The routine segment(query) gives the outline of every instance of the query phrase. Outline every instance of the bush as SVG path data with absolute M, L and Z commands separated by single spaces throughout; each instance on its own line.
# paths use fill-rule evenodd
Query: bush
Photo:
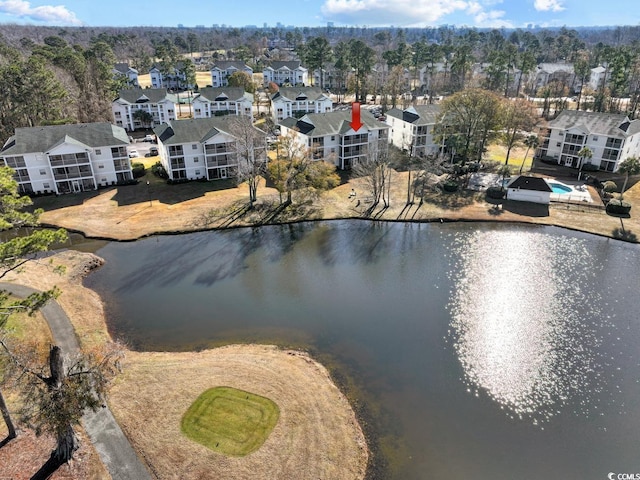
M 145 172 L 145 168 L 143 164 L 142 163 L 134 162 L 136 163 L 132 163 L 132 170 L 133 176 L 134 178 L 138 178 L 144 176 Z
M 491 186 L 486 190 L 486 194 L 488 198 L 495 199 L 500 199 L 504 198 L 505 194 L 506 193 L 504 189 L 498 186 Z
M 631 209 L 631 204 L 623 200 L 613 199 L 608 202 L 606 206 L 606 212 L 616 214 L 628 214 Z
M 192 180 L 186 179 L 167 179 L 167 184 L 172 185 L 174 185 L 186 183 L 190 182 Z
M 588 163 L 589 164 L 584 164 L 582 167 L 582 171 L 589 172 L 594 172 L 599 171 L 599 167 L 596 165 Z
M 457 191 L 459 187 L 459 183 L 457 181 L 453 180 L 446 180 L 442 185 L 443 190 L 450 193 L 455 192 Z
M 162 165 L 160 161 L 158 161 L 152 166 L 151 170 L 153 174 L 161 178 L 168 179 L 168 175 L 165 169 Z
M 605 181 L 602 188 L 605 192 L 610 193 L 614 192 L 617 190 L 617 186 L 615 182 L 611 181 Z

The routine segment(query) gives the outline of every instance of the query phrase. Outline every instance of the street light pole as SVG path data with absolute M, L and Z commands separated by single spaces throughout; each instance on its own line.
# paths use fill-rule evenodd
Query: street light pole
M 148 181 L 146 182 L 147 188 L 147 194 L 149 201 L 149 205 L 151 208 L 152 204 L 152 200 L 150 194 L 150 182 Z

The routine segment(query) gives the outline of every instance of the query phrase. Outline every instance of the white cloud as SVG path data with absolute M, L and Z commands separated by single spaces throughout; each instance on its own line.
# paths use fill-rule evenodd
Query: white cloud
M 396 0 L 392 1 L 384 0 L 326 0 L 322 8 L 322 12 L 328 19 L 347 24 L 354 24 L 375 26 L 382 25 L 422 26 L 433 24 L 445 16 L 458 11 L 466 11 L 471 3 L 463 0 Z
M 565 9 L 559 0 L 534 0 L 534 8 L 539 11 L 550 11 L 557 12 L 562 11 Z
M 466 12 L 471 15 L 475 15 L 481 12 L 482 11 L 482 7 L 479 3 L 475 2 L 469 2 Z
M 489 11 L 482 11 L 478 13 L 474 17 L 474 25 L 479 27 L 492 28 L 512 28 L 514 27 L 513 23 L 509 21 L 502 18 L 505 14 L 505 11 L 499 10 L 491 10 Z
M 457 14 L 456 22 L 460 22 L 460 16 L 468 16 L 469 23 L 479 27 L 494 28 L 510 28 L 514 25 L 509 21 L 504 19 L 505 11 L 501 10 L 485 10 L 485 8 L 500 4 L 503 0 L 396 0 L 392 1 L 384 0 L 326 0 L 322 8 L 322 12 L 326 19 L 346 24 L 376 26 L 385 25 L 405 26 L 412 27 L 433 25 L 447 21 L 443 18 L 448 15 Z M 535 0 L 539 1 L 559 1 L 557 0 Z
M 31 20 L 37 22 L 59 25 L 81 25 L 82 23 L 73 12 L 69 11 L 65 6 L 59 5 L 60 6 L 47 5 L 32 7 L 29 1 L 22 0 L 0 0 L 0 13 L 26 20 Z

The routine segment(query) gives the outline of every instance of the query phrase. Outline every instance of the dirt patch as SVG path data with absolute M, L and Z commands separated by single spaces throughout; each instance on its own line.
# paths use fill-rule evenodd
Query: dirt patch
M 284 351 L 272 346 L 246 345 L 233 345 L 198 353 L 149 353 L 127 352 L 122 375 L 116 379 L 109 400 L 110 408 L 137 451 L 158 478 L 183 479 L 218 478 L 222 479 L 293 478 L 357 479 L 364 478 L 368 459 L 368 450 L 363 433 L 347 400 L 331 380 L 326 369 L 304 352 Z M 199 394 L 213 386 L 229 386 L 267 397 L 280 407 L 280 419 L 264 445 L 257 451 L 243 458 L 232 458 L 217 454 L 183 436 L 180 432 L 180 417 Z M 65 250 L 28 265 L 19 273 L 13 273 L 5 280 L 47 290 L 56 284 L 63 292 L 58 300 L 67 313 L 84 348 L 91 348 L 110 339 L 106 328 L 103 304 L 96 293 L 82 286 L 81 279 L 90 270 L 101 264 L 101 259 L 93 254 Z M 39 456 L 34 456 L 33 462 L 23 463 L 32 473 L 41 466 Z M 95 474 L 68 474 L 65 479 L 103 478 Z M 43 440 L 38 447 L 46 457 L 52 445 Z M 92 456 L 91 471 L 100 471 L 101 463 Z M 64 267 L 62 274 L 54 273 L 54 267 Z

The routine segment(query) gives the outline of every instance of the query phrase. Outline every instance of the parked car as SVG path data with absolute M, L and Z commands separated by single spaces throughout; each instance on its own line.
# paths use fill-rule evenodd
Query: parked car
M 149 151 L 149 155 L 151 156 L 155 156 L 159 155 L 159 152 L 157 147 L 151 147 Z
M 130 149 L 128 153 L 129 158 L 135 158 L 139 157 L 139 154 L 137 150 L 135 149 Z
M 155 140 L 153 135 L 147 135 L 143 138 L 143 142 L 154 142 Z

